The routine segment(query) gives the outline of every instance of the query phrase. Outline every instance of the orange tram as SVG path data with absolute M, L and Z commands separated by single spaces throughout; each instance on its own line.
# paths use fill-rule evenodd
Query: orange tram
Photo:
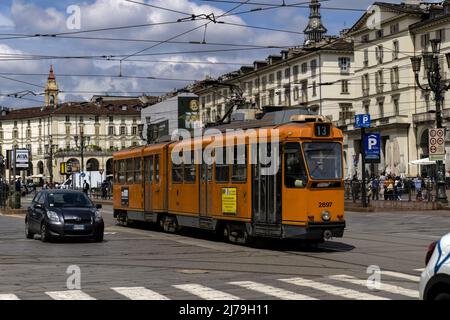
M 157 223 L 165 232 L 173 232 L 186 227 L 213 231 L 233 242 L 245 243 L 256 237 L 286 239 L 303 239 L 309 242 L 321 242 L 332 237 L 342 237 L 345 229 L 344 204 L 344 191 L 342 153 L 343 136 L 340 130 L 320 116 L 294 115 L 287 122 L 276 125 L 253 124 L 253 137 L 241 130 L 232 137 L 235 151 L 240 148 L 241 152 L 233 152 L 230 161 L 218 161 L 219 156 L 225 158 L 230 147 L 225 146 L 225 131 L 234 125 L 218 127 L 220 135 L 157 143 L 116 152 L 113 157 L 114 161 L 114 216 L 121 225 L 130 225 L 134 221 Z M 185 161 L 181 163 L 173 162 L 172 153 L 189 146 L 192 150 L 189 155 L 181 153 L 183 159 L 194 158 L 196 154 L 201 156 L 209 150 L 215 161 Z M 271 155 L 278 168 L 276 172 L 269 172 L 268 165 L 254 159 L 264 153 Z M 278 141 L 272 141 L 276 129 Z

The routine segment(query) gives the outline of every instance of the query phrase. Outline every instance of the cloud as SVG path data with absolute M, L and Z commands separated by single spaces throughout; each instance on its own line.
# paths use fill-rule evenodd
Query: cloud
M 280 49 L 264 50 L 244 50 L 240 51 L 185 53 L 189 51 L 232 49 L 239 49 L 239 47 L 191 44 L 169 43 L 165 42 L 132 57 L 122 63 L 122 75 L 132 75 L 184 79 L 202 79 L 207 75 L 215 77 L 234 70 L 239 69 L 240 65 L 184 63 L 164 63 L 150 62 L 159 60 L 182 61 L 237 62 L 251 64 L 255 60 L 265 59 L 268 54 L 279 53 Z M 125 78 L 77 77 L 62 77 L 61 74 L 104 74 L 119 75 L 119 61 L 103 61 L 93 59 L 50 59 L 25 62 L 0 62 L 0 72 L 11 71 L 46 74 L 53 63 L 60 90 L 65 91 L 63 99 L 88 99 L 95 93 L 78 93 L 74 91 L 157 92 L 166 92 L 175 88 L 182 88 L 190 82 L 129 79 Z M 205 38 L 207 43 L 227 43 L 256 45 L 293 45 L 302 43 L 302 35 L 264 31 L 210 22 L 205 32 L 203 27 L 179 37 L 174 37 L 193 28 L 201 26 L 208 21 L 202 20 L 165 25 L 75 34 L 66 36 L 155 40 L 163 41 L 172 38 L 176 41 L 201 42 Z M 55 56 L 127 56 L 157 44 L 150 42 L 115 41 L 57 38 L 33 38 L 9 41 L 7 46 L 0 46 L 0 53 L 22 53 Z M 81 16 L 81 31 L 100 28 L 166 22 L 188 17 L 188 15 L 156 9 L 124 1 L 110 0 L 96 0 L 89 2 L 80 2 Z M 47 34 L 75 31 L 67 29 L 66 20 L 69 16 L 64 9 L 49 8 L 22 0 L 13 0 L 10 10 L 10 17 L 4 17 L 14 25 L 14 33 Z M 298 10 L 273 10 L 257 17 L 250 15 L 229 16 L 220 20 L 243 25 L 248 23 L 266 26 L 273 26 L 302 31 L 308 19 Z M 213 14 L 218 17 L 225 11 L 203 2 L 197 3 L 191 0 L 145 0 L 145 2 L 157 6 L 166 7 L 189 14 Z M 23 89 L 40 90 L 26 85 L 0 79 L 1 91 L 8 90 L 18 91 Z M 46 76 L 39 77 L 15 77 L 19 79 L 45 85 Z M 8 99 L 7 102 L 14 106 L 27 105 L 36 105 L 32 102 Z M 151 60 L 140 62 L 132 60 Z
M 0 14 L 0 30 L 3 29 L 9 29 L 14 27 L 15 26 L 13 21 L 1 13 Z

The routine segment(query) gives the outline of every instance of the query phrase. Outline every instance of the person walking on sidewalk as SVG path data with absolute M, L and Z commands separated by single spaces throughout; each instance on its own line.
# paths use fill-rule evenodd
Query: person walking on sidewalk
M 420 176 L 418 174 L 417 176 L 414 180 L 414 183 L 416 191 L 416 201 L 421 201 L 423 200 L 422 195 L 422 180 Z
M 377 177 L 375 176 L 374 176 L 371 182 L 372 198 L 372 200 L 379 200 L 379 187 L 380 183 Z

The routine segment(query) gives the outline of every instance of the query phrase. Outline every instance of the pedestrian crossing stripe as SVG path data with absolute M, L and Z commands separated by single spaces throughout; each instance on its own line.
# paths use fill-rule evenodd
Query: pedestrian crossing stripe
M 315 281 L 297 277 L 296 278 L 282 279 L 278 279 L 281 281 L 299 286 L 308 287 L 317 290 L 325 292 L 331 295 L 338 296 L 349 299 L 364 300 L 390 300 L 390 299 L 354 290 Z
M 14 294 L 0 294 L 0 300 L 19 300 L 19 298 Z
M 96 299 L 87 294 L 80 290 L 68 290 L 66 291 L 60 291 L 44 292 L 54 300 L 96 300 Z
M 227 293 L 210 288 L 202 285 L 196 284 L 183 284 L 181 285 L 173 285 L 173 287 L 177 288 L 184 291 L 188 292 L 199 297 L 203 299 L 210 300 L 240 300 L 241 298 Z
M 281 299 L 286 300 L 316 300 L 318 299 L 301 294 L 290 291 L 259 283 L 250 281 L 242 281 L 238 282 L 229 282 L 229 284 L 235 285 L 251 290 L 271 296 Z
M 380 288 L 375 290 L 388 292 L 399 295 L 407 296 L 413 298 L 419 298 L 419 293 L 417 290 L 413 290 L 394 285 L 387 284 L 383 281 L 380 281 Z M 349 283 L 367 287 L 367 280 L 361 280 L 351 276 L 343 275 L 335 275 L 328 278 L 335 280 Z
M 389 300 L 391 299 L 378 295 L 382 292 L 386 292 L 397 295 L 415 299 L 419 298 L 419 291 L 387 283 L 382 279 L 380 283 L 380 288 L 376 289 L 372 292 L 362 292 L 354 289 L 350 289 L 332 284 L 328 283 L 329 281 L 366 287 L 368 291 L 367 280 L 347 275 L 342 274 L 329 276 L 316 280 L 311 280 L 299 277 L 276 279 L 271 281 L 279 281 L 293 285 L 308 288 L 326 293 L 337 298 L 372 300 Z M 226 284 L 235 286 L 272 297 L 284 300 L 317 300 L 317 298 L 311 297 L 309 292 L 307 295 L 275 286 L 253 281 L 233 281 Z M 183 284 L 171 285 L 173 287 L 203 299 L 210 300 L 240 300 L 242 298 L 232 294 L 218 290 L 196 283 Z M 113 287 L 109 288 L 122 296 L 131 300 L 170 300 L 170 298 L 155 291 L 142 287 Z M 80 290 L 68 290 L 64 291 L 53 291 L 45 292 L 46 295 L 55 300 L 97 300 L 94 297 Z M 387 271 L 381 273 L 389 277 L 399 278 L 415 284 L 418 278 L 408 274 Z M 0 300 L 21 300 L 16 294 L 0 294 Z
M 420 278 L 421 277 L 408 274 L 390 271 L 381 271 L 381 274 L 385 276 L 402 279 L 415 282 L 420 282 Z
M 154 291 L 147 289 L 143 287 L 117 287 L 115 288 L 111 288 L 111 289 L 124 296 L 130 299 L 131 300 L 168 300 L 170 299 Z

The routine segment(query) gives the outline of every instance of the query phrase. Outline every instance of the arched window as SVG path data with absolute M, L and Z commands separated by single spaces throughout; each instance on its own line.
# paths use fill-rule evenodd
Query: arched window
M 87 161 L 86 166 L 87 171 L 99 171 L 99 163 L 97 159 L 93 158 L 92 158 Z

